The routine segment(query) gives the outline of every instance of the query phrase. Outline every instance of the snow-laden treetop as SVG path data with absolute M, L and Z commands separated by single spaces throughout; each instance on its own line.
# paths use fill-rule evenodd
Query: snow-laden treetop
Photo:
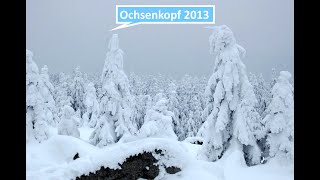
M 26 54 L 27 58 L 31 57 L 32 59 L 33 55 L 33 54 L 30 50 L 26 49 Z
M 106 61 L 105 66 L 103 71 L 108 70 L 112 71 L 116 69 L 123 70 L 123 52 L 120 48 L 119 45 L 119 41 L 118 34 L 113 34 L 113 35 L 110 40 L 108 46 L 108 51 L 106 57 Z M 104 76 L 106 72 L 103 72 L 103 74 Z M 102 81 L 104 78 L 103 76 Z
M 278 79 L 279 82 L 284 81 L 289 81 L 289 80 L 291 77 L 291 73 L 287 71 L 282 71 L 281 70 L 280 75 Z
M 237 44 L 236 44 L 236 40 L 233 33 L 229 27 L 225 25 L 220 25 L 222 26 L 216 26 L 212 27 L 213 31 L 213 32 L 209 38 L 210 48 L 210 53 L 214 55 L 214 56 L 223 51 L 223 50 L 233 46 L 237 46 L 238 49 L 240 53 L 240 57 L 243 58 L 245 55 L 245 49 L 240 46 Z
M 41 73 L 44 74 L 48 74 L 48 70 L 49 72 L 47 65 L 44 65 L 41 69 Z
M 37 82 L 39 81 L 38 77 L 39 75 L 39 71 L 38 67 L 34 61 L 33 60 L 33 53 L 30 51 L 26 49 L 26 69 L 27 73 L 26 78 L 26 82 L 27 84 L 31 82 Z
M 112 37 L 109 42 L 108 47 L 110 51 L 115 51 L 119 49 L 119 41 L 118 34 L 113 34 Z

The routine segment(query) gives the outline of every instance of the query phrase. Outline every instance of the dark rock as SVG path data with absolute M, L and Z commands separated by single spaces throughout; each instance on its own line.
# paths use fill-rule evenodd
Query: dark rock
M 77 154 L 73 157 L 73 160 L 75 160 L 79 158 L 79 153 L 75 153 Z
M 174 174 L 181 171 L 181 169 L 177 167 L 171 166 L 172 167 L 167 167 L 165 168 L 166 172 L 170 174 Z
M 165 155 L 163 154 L 161 149 L 156 149 L 155 152 L 156 154 Z
M 154 158 L 151 152 L 145 152 L 137 155 L 128 157 L 123 164 L 119 164 L 120 168 L 122 169 L 117 169 L 115 170 L 108 167 L 102 167 L 94 173 L 90 172 L 89 175 L 81 175 L 80 177 L 76 177 L 76 180 L 120 180 L 118 179 L 125 180 L 136 180 L 140 178 L 148 179 L 149 180 L 153 179 L 159 175 L 159 166 L 154 164 L 158 162 L 158 160 Z M 167 167 L 166 169 L 167 173 L 173 174 L 177 172 L 181 171 L 181 169 L 176 167 Z M 154 151 L 158 154 L 162 154 L 164 152 L 161 150 L 156 150 Z
M 100 170 L 99 170 L 94 173 L 89 173 L 89 175 L 83 175 L 79 177 L 75 178 L 78 180 L 91 180 L 95 179 L 95 180 L 99 179 L 108 180 L 115 180 L 119 179 L 126 180 L 135 180 L 139 178 L 152 179 L 154 179 L 159 173 L 159 167 L 153 164 L 157 162 L 157 160 L 153 157 L 151 152 L 146 152 L 146 153 L 135 155 L 137 156 L 131 156 L 128 158 L 126 160 L 123 164 L 120 164 L 121 169 L 117 169 L 115 170 L 108 167 L 101 167 Z

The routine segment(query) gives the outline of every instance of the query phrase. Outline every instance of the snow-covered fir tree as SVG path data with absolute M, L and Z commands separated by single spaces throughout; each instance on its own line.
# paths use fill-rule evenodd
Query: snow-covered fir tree
M 187 128 L 185 129 L 189 129 L 192 131 L 188 131 L 188 137 L 196 135 L 203 122 L 202 115 L 203 110 L 204 108 L 202 104 L 203 99 L 201 98 L 204 98 L 203 93 L 204 95 L 205 86 L 204 84 L 200 84 L 202 83 L 199 78 L 195 77 L 194 79 L 193 77 L 191 93 L 189 101 L 189 110 L 194 113 L 192 118 L 194 122 L 192 123 L 189 122 L 189 121 L 185 124 Z
M 144 122 L 144 120 L 147 110 L 151 108 L 152 106 L 152 99 L 150 95 L 139 95 L 136 97 L 135 110 L 135 120 L 137 125 L 137 129 L 140 129 Z
M 265 130 L 267 134 L 267 145 L 269 148 L 269 155 L 272 157 L 277 156 L 275 157 L 285 158 L 289 161 L 293 161 L 294 151 L 294 109 L 293 88 L 289 81 L 291 77 L 290 73 L 286 71 L 281 71 L 279 76 L 275 84 L 272 89 L 272 99 L 267 109 L 267 114 L 263 121 L 265 125 Z
M 179 116 L 178 114 L 180 124 L 177 133 L 179 140 L 183 140 L 187 137 L 190 136 L 194 136 L 200 127 L 202 123 L 202 117 L 198 117 L 201 116 L 201 112 L 203 111 L 202 104 L 202 99 L 204 91 L 204 86 L 202 85 L 198 77 L 192 77 L 189 75 L 185 75 L 181 80 L 177 89 L 179 104 L 178 109 L 179 107 Z M 191 120 L 194 121 L 198 121 L 196 122 L 190 122 Z M 191 113 L 189 112 L 192 112 L 192 117 L 190 117 Z M 190 133 L 189 130 L 193 130 Z
M 70 88 L 71 90 L 71 95 L 72 99 L 71 104 L 72 107 L 77 113 L 81 118 L 84 113 L 85 113 L 84 96 L 85 92 L 85 88 L 83 76 L 80 70 L 80 66 L 76 67 L 73 73 L 73 80 Z
M 205 88 L 207 84 L 208 80 L 208 78 L 206 77 L 201 77 L 199 81 L 200 90 L 199 92 L 199 96 L 201 104 L 201 108 L 204 109 L 205 109 L 206 103 L 205 93 L 203 92 L 205 92 Z M 202 124 L 204 122 L 203 118 L 202 120 Z
M 171 82 L 168 86 L 167 92 L 168 106 L 168 110 L 174 113 L 173 122 L 174 131 L 176 134 L 180 133 L 179 129 L 180 125 L 179 116 L 180 112 L 179 111 L 179 106 L 178 95 L 176 91 L 177 88 L 174 82 Z
M 48 128 L 47 119 L 47 111 L 45 102 L 44 98 L 41 93 L 41 90 L 45 87 L 39 74 L 39 70 L 37 65 L 33 60 L 33 54 L 30 50 L 26 50 L 26 138 L 27 142 L 35 140 L 41 142 L 48 139 L 50 135 Z
M 131 96 L 129 81 L 126 75 L 123 70 L 123 51 L 119 47 L 119 42 L 118 35 L 114 34 L 110 40 L 108 46 L 109 51 L 107 53 L 105 62 L 103 70 L 101 77 L 102 87 L 101 91 L 100 110 L 100 119 L 98 123 L 90 137 L 90 140 L 92 144 L 100 146 L 105 146 L 111 143 L 117 142 L 122 136 L 126 135 L 126 136 L 134 134 L 137 130 L 137 126 L 134 122 L 133 114 L 134 100 L 132 94 Z
M 176 139 L 177 141 L 177 137 L 173 130 L 173 121 L 174 113 L 168 110 L 168 102 L 166 98 L 160 98 L 156 104 L 150 109 L 147 112 L 145 118 L 144 123 L 140 129 L 139 130 L 138 136 L 141 137 L 163 137 L 167 138 Z
M 165 98 L 165 96 L 162 89 L 161 90 L 160 88 L 159 93 L 156 94 L 153 99 L 153 105 L 155 105 L 160 99 Z
M 265 115 L 264 111 L 265 112 L 268 105 L 269 105 L 271 96 L 269 87 L 265 81 L 261 73 L 258 77 L 255 74 L 251 73 L 249 73 L 249 77 L 248 75 L 249 80 L 253 87 L 255 95 L 258 101 L 258 102 L 256 105 L 257 110 L 260 115 L 263 118 Z
M 275 68 L 272 68 L 271 71 L 271 78 L 270 85 L 270 89 L 272 89 L 275 84 L 277 80 L 277 72 Z
M 63 113 L 58 128 L 58 133 L 59 135 L 63 135 L 72 136 L 78 138 L 80 137 L 80 132 L 78 129 L 78 121 L 79 123 L 78 117 L 75 116 L 75 113 L 73 108 L 67 105 L 66 104 L 63 108 Z
M 196 136 L 198 131 L 202 124 L 202 117 L 201 117 L 203 109 L 201 108 L 201 104 L 200 97 L 198 96 L 194 96 L 192 99 L 192 106 L 191 111 L 189 115 L 189 119 L 186 124 L 187 133 L 187 137 L 192 137 Z
M 163 89 L 159 87 L 159 84 L 157 79 L 153 76 L 150 75 L 146 77 L 146 87 L 144 89 L 144 94 L 147 94 L 150 95 L 153 99 L 158 92 L 159 94 L 159 89 Z
M 143 84 L 141 76 L 138 75 L 132 72 L 131 74 L 130 72 L 129 78 L 128 76 L 131 89 L 132 95 L 137 96 L 143 94 L 142 91 L 144 85 Z
M 188 129 L 186 125 L 188 122 L 189 118 L 190 106 L 190 102 L 192 94 L 192 78 L 190 75 L 186 74 L 181 80 L 180 84 L 177 90 L 177 91 L 179 98 L 179 116 L 178 114 L 179 122 L 179 128 L 180 129 L 176 130 L 179 140 L 183 140 L 187 137 L 188 131 Z
M 58 83 L 58 84 L 55 89 L 55 100 L 58 113 L 59 118 L 61 118 L 63 113 L 63 109 L 65 105 L 71 106 L 72 99 L 71 95 L 71 91 L 69 87 L 68 77 L 65 73 L 61 72 L 60 74 L 59 72 Z
M 55 90 L 55 89 L 50 80 L 48 69 L 48 68 L 45 64 L 44 66 L 41 70 L 40 76 L 44 85 L 44 88 L 41 89 L 41 93 L 44 99 L 46 108 L 46 117 L 48 118 L 47 121 L 50 125 L 55 126 L 59 122 L 59 118 L 57 114 L 56 105 L 54 98 Z
M 97 100 L 96 91 L 96 90 L 93 83 L 89 83 L 86 88 L 86 90 L 84 102 L 86 108 L 86 112 L 83 115 L 84 125 L 88 125 L 90 127 L 95 127 L 97 123 L 99 116 L 99 104 Z
M 54 87 L 55 88 L 58 86 L 59 82 L 59 73 L 49 73 L 49 78 L 51 83 Z
M 260 153 L 256 141 L 261 138 L 262 134 L 261 128 L 261 118 L 254 107 L 257 101 L 253 91 L 253 88 L 248 79 L 245 66 L 241 60 L 245 54 L 245 50 L 237 44 L 232 32 L 226 25 L 213 27 L 214 30 L 209 39 L 210 47 L 210 51 L 215 58 L 215 63 L 213 73 L 208 82 L 205 92 L 207 103 L 204 113 L 206 118 L 206 122 L 202 128 L 206 131 L 204 134 L 204 142 L 199 155 L 210 161 L 214 161 L 220 158 L 228 147 L 228 145 L 231 139 L 235 142 L 242 144 L 246 149 L 242 151 L 251 153 L 245 155 L 248 164 L 257 164 L 260 160 Z
M 100 79 L 100 75 L 102 74 L 98 73 L 94 72 L 96 73 L 91 73 L 87 74 L 87 79 L 85 80 L 85 84 L 93 83 L 94 87 L 96 91 L 96 95 L 98 103 L 100 103 L 99 100 L 101 97 L 101 95 L 100 94 L 102 85 Z

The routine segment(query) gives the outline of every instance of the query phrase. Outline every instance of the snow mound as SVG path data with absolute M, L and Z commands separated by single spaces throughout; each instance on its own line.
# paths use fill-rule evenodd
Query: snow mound
M 183 169 L 188 164 L 190 157 L 187 152 L 187 149 L 181 142 L 167 139 L 155 138 L 149 138 L 138 140 L 133 142 L 110 145 L 101 149 L 95 147 L 79 139 L 68 136 L 56 136 L 41 144 L 38 151 L 32 150 L 33 154 L 27 154 L 27 179 L 37 180 L 40 179 L 52 179 L 68 180 L 73 179 L 84 174 L 87 175 L 91 172 L 99 170 L 101 166 L 108 167 L 111 169 L 118 169 L 120 168 L 119 164 L 122 164 L 128 157 L 137 155 L 144 152 L 152 152 L 154 157 L 159 160 L 157 164 L 168 167 L 173 166 Z M 51 162 L 50 166 L 41 165 L 40 161 L 45 162 Z M 73 157 L 78 151 L 80 158 L 72 160 Z M 161 150 L 161 154 L 155 153 L 155 150 Z M 37 152 L 41 152 L 40 157 L 34 157 L 38 155 Z
M 32 171 L 41 168 L 46 164 L 48 165 L 65 163 L 70 162 L 75 154 L 78 153 L 80 157 L 85 156 L 89 154 L 96 153 L 94 152 L 100 149 L 80 139 L 69 136 L 60 135 L 56 135 L 45 141 L 42 143 L 28 143 L 26 147 L 26 151 L 27 169 Z

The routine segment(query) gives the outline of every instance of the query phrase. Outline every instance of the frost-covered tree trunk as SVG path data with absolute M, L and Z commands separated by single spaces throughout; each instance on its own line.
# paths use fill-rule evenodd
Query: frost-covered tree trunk
M 75 116 L 75 113 L 73 108 L 67 105 L 66 104 L 63 108 L 63 114 L 60 122 L 58 128 L 58 133 L 59 135 L 63 135 L 72 136 L 78 138 L 80 137 L 80 133 L 78 129 L 78 117 Z
M 26 132 L 26 136 L 27 142 L 35 140 L 41 142 L 49 138 L 50 134 L 48 130 L 47 119 L 47 109 L 44 98 L 41 93 L 41 91 L 44 87 L 41 77 L 40 78 L 38 67 L 32 58 L 34 54 L 30 51 L 26 49 Z
M 269 148 L 269 155 L 272 157 L 277 156 L 275 157 L 285 158 L 289 161 L 292 161 L 294 157 L 294 109 L 293 88 L 289 81 L 291 77 L 290 73 L 286 71 L 281 71 L 279 76 L 275 84 L 272 89 L 272 99 L 270 104 L 268 107 L 266 116 L 263 120 L 264 125 L 265 124 L 267 136 L 267 145 Z
M 156 104 L 150 109 L 147 112 L 144 123 L 140 129 L 138 135 L 140 137 L 158 137 L 171 138 L 177 140 L 177 137 L 173 130 L 173 126 L 172 122 L 173 122 L 174 113 L 170 111 L 168 111 L 168 103 L 167 99 L 163 98 L 160 98 Z
M 253 164 L 257 164 L 260 157 L 252 157 L 260 155 L 259 149 L 255 148 L 257 145 L 256 140 L 259 139 L 262 133 L 261 128 L 261 118 L 255 108 L 257 101 L 253 91 L 253 88 L 248 79 L 245 66 L 241 60 L 245 54 L 245 50 L 237 44 L 232 32 L 226 25 L 214 27 L 214 30 L 209 39 L 210 45 L 210 52 L 215 56 L 215 64 L 213 73 L 208 82 L 205 93 L 207 100 L 207 105 L 204 111 L 205 116 L 207 116 L 203 129 L 205 130 L 204 137 L 204 142 L 200 154 L 203 157 L 211 161 L 214 161 L 220 158 L 228 147 L 231 138 L 245 146 L 249 146 L 249 150 L 251 159 L 246 160 Z
M 97 125 L 90 138 L 91 143 L 95 145 L 101 146 L 105 146 L 111 143 L 117 142 L 122 136 L 127 135 L 131 135 L 137 132 L 137 127 L 134 122 L 133 113 L 134 101 L 133 97 L 130 92 L 130 88 L 129 81 L 126 75 L 123 70 L 123 51 L 119 47 L 119 42 L 118 35 L 114 34 L 111 39 L 108 46 L 109 50 L 107 53 L 105 62 L 103 70 L 101 77 L 102 87 L 101 91 L 100 110 L 100 119 Z

